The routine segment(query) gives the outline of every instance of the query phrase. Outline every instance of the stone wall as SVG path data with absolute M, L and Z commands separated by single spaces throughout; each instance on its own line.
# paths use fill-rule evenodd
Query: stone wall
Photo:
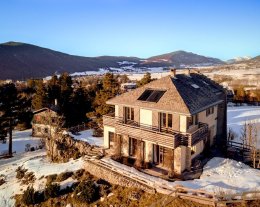
M 99 164 L 94 161 L 88 160 L 86 160 L 85 163 L 84 169 L 94 176 L 101 178 L 113 184 L 128 187 L 138 188 L 150 193 L 155 193 L 155 189 L 143 183 L 123 175 L 117 172 L 116 172 L 105 166 L 103 166 Z

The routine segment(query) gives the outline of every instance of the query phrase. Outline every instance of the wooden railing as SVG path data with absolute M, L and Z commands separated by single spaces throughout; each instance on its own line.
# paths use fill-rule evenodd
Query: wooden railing
M 199 123 L 199 128 L 195 132 L 191 133 L 184 133 L 170 129 L 162 129 L 156 126 L 153 126 L 142 124 L 133 120 L 125 120 L 121 117 L 115 117 L 114 114 L 103 115 L 103 124 L 106 125 L 111 126 L 116 128 L 116 132 L 120 134 L 126 134 L 135 138 L 149 141 L 165 147 L 175 148 L 181 145 L 190 146 L 207 137 L 208 135 L 208 124 Z
M 201 123 L 200 121 L 198 129 L 195 131 L 189 134 L 188 135 L 188 145 L 191 146 L 195 144 L 201 140 L 203 140 L 207 139 L 207 138 L 209 134 L 208 125 L 204 123 Z

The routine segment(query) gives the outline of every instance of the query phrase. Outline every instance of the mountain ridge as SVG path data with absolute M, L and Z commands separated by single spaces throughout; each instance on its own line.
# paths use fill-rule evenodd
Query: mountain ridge
M 94 57 L 88 57 L 73 55 L 42 47 L 31 44 L 11 41 L 0 44 L 0 79 L 4 80 L 5 79 L 24 80 L 30 78 L 42 78 L 57 73 L 67 72 L 70 73 L 90 71 L 97 71 L 101 68 L 118 68 L 122 67 L 123 71 L 126 69 L 122 66 L 132 65 L 132 67 L 140 68 L 151 67 L 191 67 L 199 65 L 212 65 L 227 64 L 220 59 L 199 55 L 194 53 L 181 50 L 150 57 L 146 59 L 137 57 L 113 56 L 106 55 Z

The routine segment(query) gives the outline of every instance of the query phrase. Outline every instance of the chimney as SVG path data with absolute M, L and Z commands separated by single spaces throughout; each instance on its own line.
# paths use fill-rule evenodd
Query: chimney
M 176 70 L 177 69 L 173 68 L 171 69 L 170 70 L 170 74 L 172 77 L 176 77 Z
M 54 105 L 57 106 L 58 104 L 58 102 L 56 98 L 54 101 Z

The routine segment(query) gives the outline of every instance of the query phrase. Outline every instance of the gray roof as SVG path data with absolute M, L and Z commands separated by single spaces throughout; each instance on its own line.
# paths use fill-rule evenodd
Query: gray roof
M 178 74 L 174 77 L 170 76 L 170 75 L 154 81 L 144 86 L 118 96 L 111 99 L 106 102 L 109 104 L 115 104 L 148 108 L 156 110 L 167 111 L 175 113 L 188 114 L 194 114 L 206 109 L 211 106 L 217 105 L 223 101 L 218 95 L 224 93 L 224 91 L 222 87 L 205 76 L 201 74 L 191 73 L 190 75 Z M 158 102 L 150 102 L 137 100 L 140 96 L 146 89 L 164 90 L 166 91 L 163 95 Z

